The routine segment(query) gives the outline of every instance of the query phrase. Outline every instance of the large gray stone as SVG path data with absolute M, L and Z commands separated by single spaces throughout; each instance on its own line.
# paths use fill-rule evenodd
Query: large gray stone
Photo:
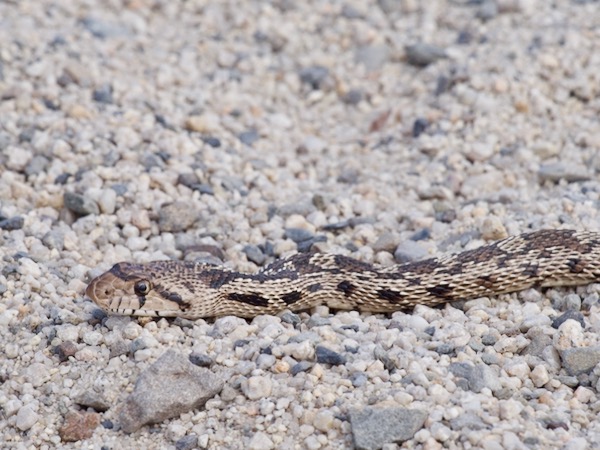
M 417 431 L 421 429 L 428 415 L 426 411 L 416 409 L 412 409 L 397 407 L 383 408 L 373 407 L 365 407 L 364 409 L 352 411 L 350 417 L 355 448 L 359 450 L 374 450 L 382 448 L 384 444 L 405 441 L 412 438 Z
M 595 347 L 573 348 L 564 349 L 560 354 L 563 366 L 570 375 L 578 375 L 592 371 L 600 361 L 600 346 L 593 346 Z
M 157 423 L 202 406 L 222 390 L 224 382 L 220 376 L 207 369 L 193 365 L 188 358 L 172 350 L 169 350 L 143 372 L 138 379 L 133 392 L 122 405 L 119 412 L 119 423 L 124 432 L 132 433 L 146 424 Z

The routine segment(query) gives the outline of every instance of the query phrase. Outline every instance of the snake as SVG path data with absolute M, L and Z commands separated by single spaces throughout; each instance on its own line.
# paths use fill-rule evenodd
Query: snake
M 389 266 L 381 267 L 343 255 L 326 253 L 300 253 L 275 261 L 256 273 L 243 273 L 221 266 L 189 261 L 156 261 L 143 264 L 121 262 L 91 281 L 86 290 L 86 295 L 107 313 L 138 316 L 175 317 L 192 320 L 230 315 L 249 318 L 259 315 L 276 315 L 287 310 L 297 313 L 323 304 L 334 310 L 357 310 L 361 312 L 386 313 L 411 309 L 418 305 L 434 306 L 449 302 L 494 296 L 528 289 L 591 284 L 600 280 L 600 232 L 547 229 L 512 236 L 477 248 L 453 254 Z

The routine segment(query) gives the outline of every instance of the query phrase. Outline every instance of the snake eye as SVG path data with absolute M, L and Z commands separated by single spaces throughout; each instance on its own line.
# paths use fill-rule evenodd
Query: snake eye
M 141 281 L 137 281 L 134 285 L 134 293 L 139 296 L 144 296 L 148 294 L 150 292 L 151 288 L 150 282 L 146 280 L 139 280 Z

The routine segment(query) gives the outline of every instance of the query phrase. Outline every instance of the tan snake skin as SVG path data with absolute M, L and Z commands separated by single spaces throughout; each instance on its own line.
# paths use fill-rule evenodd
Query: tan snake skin
M 118 314 L 145 316 L 176 317 L 191 319 L 229 315 L 252 317 L 262 314 L 276 314 L 284 310 L 300 311 L 319 305 L 326 305 L 334 309 L 385 312 L 409 309 L 418 304 L 433 306 L 442 303 L 519 291 L 527 288 L 589 284 L 600 280 L 600 233 L 565 230 L 544 230 L 511 237 L 479 248 L 452 255 L 382 268 L 344 256 L 328 254 L 299 254 L 275 262 L 256 274 L 246 274 L 213 265 L 176 261 L 159 261 L 146 264 L 119 263 L 90 283 L 85 293 L 105 311 Z

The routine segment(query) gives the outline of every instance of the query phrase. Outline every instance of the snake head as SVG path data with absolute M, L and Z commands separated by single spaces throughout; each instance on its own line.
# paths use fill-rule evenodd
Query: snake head
M 154 282 L 157 273 L 168 262 L 157 262 L 143 265 L 122 262 L 116 264 L 108 271 L 92 280 L 86 289 L 86 295 L 102 309 L 107 312 L 115 314 L 143 316 L 172 317 L 179 315 L 186 305 L 178 294 L 166 291 Z

